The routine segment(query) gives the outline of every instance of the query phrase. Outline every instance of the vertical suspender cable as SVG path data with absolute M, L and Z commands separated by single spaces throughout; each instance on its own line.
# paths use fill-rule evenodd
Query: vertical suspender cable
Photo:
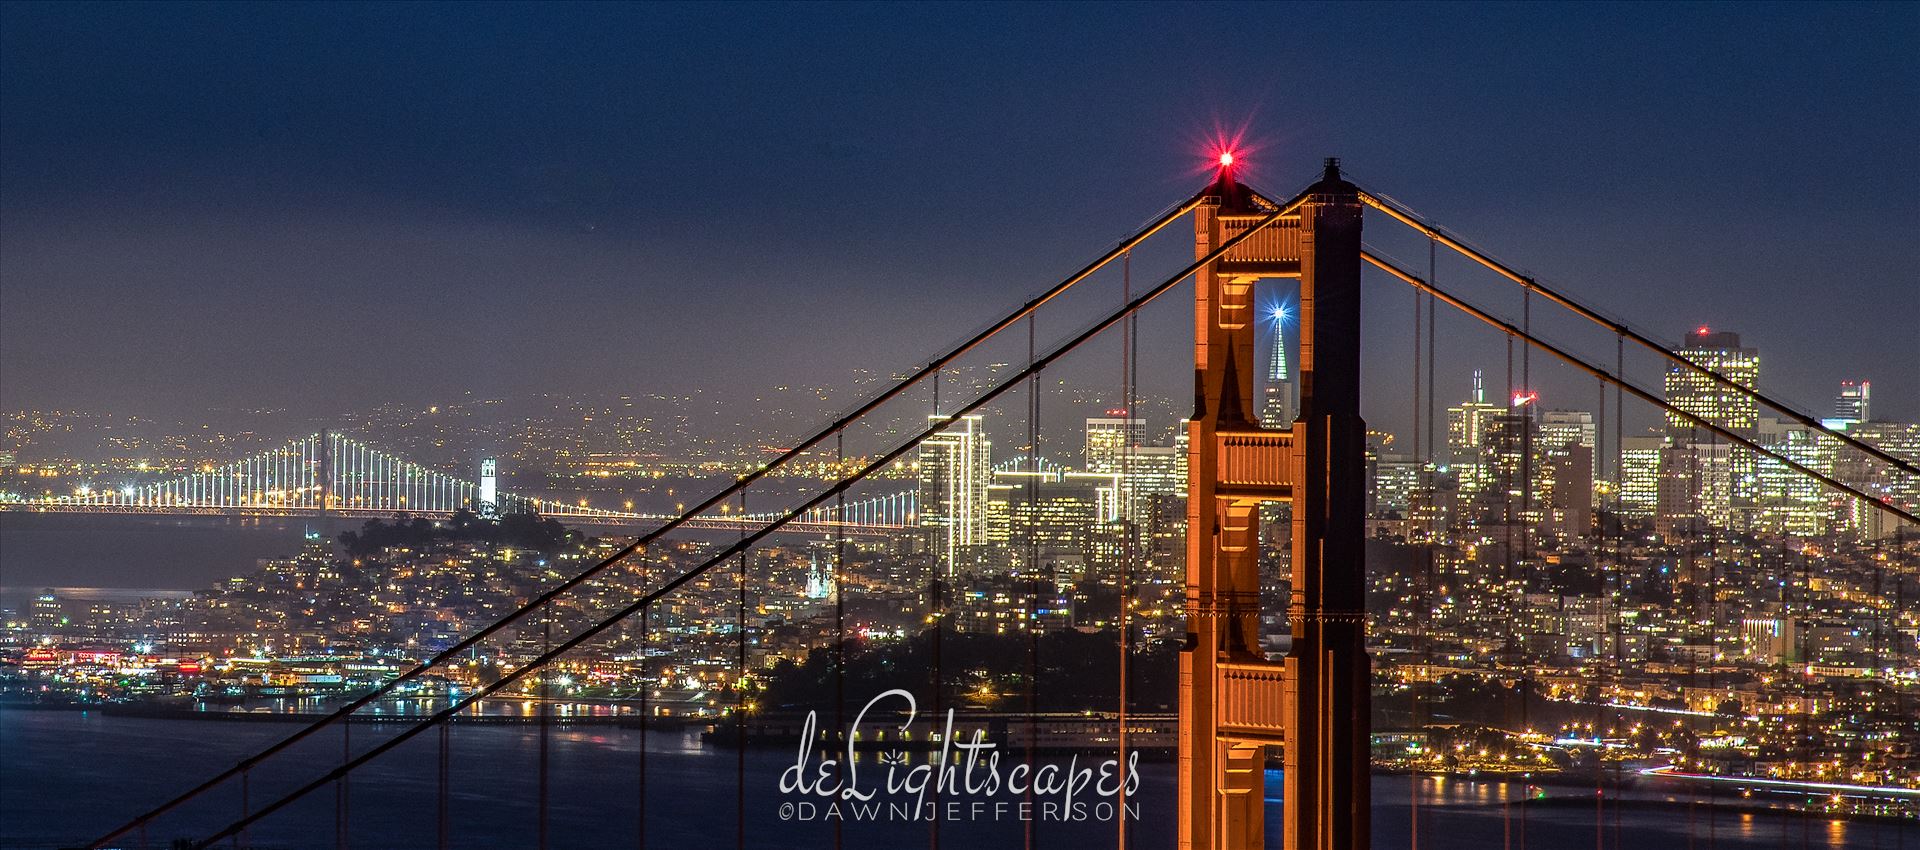
M 1617 608 L 1627 598 L 1624 578 L 1622 574 L 1626 529 L 1621 510 L 1624 503 L 1624 491 L 1626 475 L 1624 467 L 1624 388 L 1616 383 L 1613 388 L 1615 401 L 1614 472 L 1617 481 L 1615 493 L 1615 515 L 1612 559 L 1617 597 L 1615 614 L 1610 624 L 1613 647 L 1612 663 L 1617 679 L 1623 658 L 1622 618 Z M 1617 759 L 1614 766 L 1613 783 L 1616 802 L 1613 812 L 1613 837 L 1616 850 L 1620 847 L 1620 815 L 1622 788 L 1622 761 Z M 1624 378 L 1624 336 L 1616 332 L 1616 354 L 1615 375 Z M 1618 714 L 1610 716 L 1609 722 L 1613 723 Z
M 1701 514 L 1705 506 L 1701 497 L 1703 457 L 1699 450 L 1698 428 L 1690 428 L 1687 434 L 1688 443 L 1682 455 L 1687 459 L 1688 495 L 1686 529 L 1680 544 L 1681 575 L 1687 582 L 1687 598 L 1683 609 L 1686 615 L 1685 652 L 1688 664 L 1687 685 L 1698 689 L 1698 624 L 1701 607 L 1701 582 L 1697 572 L 1698 566 L 1693 557 L 1693 546 L 1698 534 Z M 1688 783 L 1688 802 L 1687 838 L 1689 850 L 1693 848 L 1696 835 L 1696 818 L 1699 799 L 1697 783 Z
M 1040 590 L 1037 541 L 1034 537 L 1034 514 L 1037 497 L 1039 401 L 1038 373 L 1034 372 L 1027 380 L 1028 390 L 1026 465 L 1026 530 L 1027 555 L 1024 567 L 1028 603 L 1027 620 L 1028 658 L 1026 727 L 1027 732 L 1023 758 L 1028 776 L 1034 772 L 1034 752 L 1037 742 L 1038 679 L 1038 648 L 1041 625 L 1039 618 Z M 1029 816 L 1023 820 L 1023 834 L 1026 850 L 1033 850 L 1037 845 L 1037 821 Z M 1028 338 L 1027 368 L 1031 369 L 1035 361 L 1036 319 L 1032 314 L 1027 320 Z M 1032 783 L 1027 783 L 1023 793 L 1024 802 L 1030 812 L 1033 802 Z
M 1603 664 L 1599 651 L 1590 656 L 1600 668 L 1600 678 L 1595 690 L 1594 702 L 1595 710 L 1590 736 L 1594 742 L 1595 819 L 1594 826 L 1595 850 L 1604 850 L 1604 793 L 1602 767 L 1604 761 L 1606 733 L 1605 712 L 1606 694 L 1612 671 Z M 1601 535 L 1605 534 L 1604 501 L 1595 507 L 1594 516 L 1601 526 L 1582 530 L 1593 542 L 1594 560 L 1603 570 L 1599 585 L 1598 606 L 1602 629 L 1609 621 L 1614 564 L 1604 558 Z M 1595 424 L 1595 443 L 1591 465 L 1593 480 L 1603 480 L 1601 461 L 1606 445 L 1607 410 L 1606 383 L 1596 377 L 1598 418 Z M 1600 635 L 1589 635 L 1589 645 Z M 1606 492 L 1617 492 L 1617 487 L 1611 487 Z M 1617 469 L 1614 475 L 1617 484 L 1618 476 Z
M 1691 471 L 1690 492 L 1693 503 L 1699 507 L 1691 512 L 1686 539 L 1684 543 L 1688 568 L 1686 572 L 1691 581 L 1692 621 L 1687 635 L 1692 645 L 1688 654 L 1688 684 L 1697 690 L 1700 678 L 1701 647 L 1699 640 L 1703 620 L 1710 620 L 1711 559 L 1706 548 L 1700 545 L 1702 534 L 1712 535 L 1712 525 L 1706 515 L 1706 496 L 1710 481 L 1705 464 L 1715 456 L 1717 441 L 1709 430 L 1707 452 L 1703 455 L 1699 453 L 1700 432 L 1696 429 L 1690 433 L 1695 446 Z M 1700 783 L 1692 783 L 1690 802 L 1689 843 L 1691 847 L 1696 839 L 1694 818 L 1701 804 Z M 1702 576 L 1703 569 L 1708 575 Z
M 1909 610 L 1905 607 L 1904 591 L 1907 581 L 1905 576 L 1896 576 L 1894 584 L 1894 604 L 1890 611 L 1890 616 L 1899 616 L 1898 612 Z M 1895 688 L 1895 711 L 1897 716 L 1908 717 L 1914 716 L 1908 713 L 1908 688 Z M 1905 525 L 1896 524 L 1894 531 L 1894 552 L 1904 560 L 1907 552 L 1904 534 Z M 1897 848 L 1904 850 L 1907 830 L 1903 828 L 1896 834 Z M 1895 633 L 1898 640 L 1899 631 L 1896 627 Z
M 448 850 L 450 837 L 450 723 L 440 725 L 438 739 L 436 829 L 438 850 Z
M 836 494 L 835 515 L 833 579 L 835 636 L 833 660 L 835 671 L 835 732 L 826 739 L 832 741 L 846 730 L 845 702 L 846 643 L 844 593 L 845 583 L 845 554 L 846 534 L 845 493 Z M 836 434 L 836 456 L 835 475 L 842 474 L 845 463 L 844 434 Z M 846 768 L 845 744 L 836 755 L 836 784 L 843 786 Z M 844 818 L 834 818 L 834 848 L 838 850 L 843 846 Z
M 1427 507 L 1425 552 L 1422 561 L 1424 569 L 1420 613 L 1422 632 L 1421 660 L 1423 669 L 1415 698 L 1426 697 L 1420 700 L 1421 750 L 1423 758 L 1432 751 L 1426 729 L 1431 720 L 1429 705 L 1432 674 L 1432 657 L 1431 636 L 1424 631 L 1427 618 L 1431 617 L 1437 548 L 1439 540 L 1439 514 L 1436 508 L 1435 480 L 1437 447 L 1437 349 L 1436 302 L 1431 295 L 1426 295 L 1427 319 L 1425 441 L 1427 456 L 1422 466 Z M 1429 281 L 1437 277 L 1435 241 L 1429 240 Z M 1411 774 L 1416 796 L 1423 785 L 1418 771 Z M 1411 840 L 1414 850 L 1418 847 L 1420 833 L 1416 821 Z
M 349 798 L 350 778 L 344 773 L 336 784 L 336 850 L 347 850 L 349 843 Z M 342 732 L 342 754 L 343 764 L 351 759 L 350 737 L 351 717 L 341 724 Z
M 1521 347 L 1522 369 L 1521 389 L 1529 398 L 1521 422 L 1521 478 L 1522 500 L 1520 562 L 1524 589 L 1533 587 L 1532 571 L 1533 476 L 1534 431 L 1536 426 L 1538 402 L 1530 376 L 1530 357 L 1532 346 Z M 1520 681 L 1521 730 L 1530 736 L 1530 699 L 1532 688 L 1530 669 L 1523 664 Z M 1518 845 L 1523 850 L 1527 845 L 1526 831 L 1531 795 L 1531 769 L 1522 774 L 1528 781 L 1523 784 L 1523 800 L 1520 810 Z M 1523 289 L 1523 330 L 1530 336 L 1531 289 Z M 1531 762 L 1533 753 L 1529 738 L 1523 747 L 1523 753 Z
M 645 850 L 647 830 L 647 761 L 649 740 L 650 698 L 653 682 L 648 673 L 650 654 L 651 605 L 640 610 L 640 636 L 638 668 L 638 682 L 640 690 L 639 712 L 638 779 L 636 793 L 636 850 Z M 651 585 L 651 566 L 643 557 L 643 585 Z
M 1500 467 L 1500 485 L 1502 489 L 1502 502 L 1504 583 L 1508 592 L 1512 592 L 1514 587 L 1513 485 L 1514 465 L 1504 457 L 1513 438 L 1514 418 L 1514 361 L 1513 354 L 1514 338 L 1510 333 L 1507 337 L 1506 396 L 1508 406 L 1503 422 L 1505 432 L 1501 436 L 1501 443 L 1493 447 L 1498 452 L 1493 459 Z M 1513 839 L 1511 811 L 1512 806 L 1511 781 L 1504 783 L 1505 792 L 1502 796 L 1503 828 L 1503 848 L 1511 850 Z M 1516 624 L 1509 617 L 1502 662 L 1511 667 L 1517 667 Z M 1525 605 L 1524 592 L 1518 602 Z
M 746 842 L 745 815 L 745 757 L 747 742 L 746 692 L 747 678 L 747 644 L 746 621 L 747 579 L 749 551 L 742 548 L 738 561 L 736 623 L 737 649 L 734 709 L 736 740 L 736 848 L 745 850 Z M 738 511 L 743 518 L 746 513 L 745 490 L 738 495 Z M 746 527 L 743 523 L 740 536 L 745 539 Z
M 1135 393 L 1137 346 L 1137 313 L 1128 316 L 1122 326 L 1122 388 L 1123 404 L 1121 474 L 1115 490 L 1116 505 L 1124 538 L 1118 577 L 1118 650 L 1117 777 L 1117 850 L 1126 850 L 1128 827 L 1126 804 L 1128 722 L 1129 624 L 1130 595 L 1129 576 L 1136 538 L 1135 514 L 1136 502 L 1133 491 L 1132 459 L 1138 447 L 1133 437 L 1133 422 L 1138 416 Z M 1123 281 L 1123 304 L 1131 302 L 1130 251 L 1122 257 Z
M 1799 713 L 1800 727 L 1796 749 L 1800 751 L 1799 762 L 1810 767 L 1814 757 L 1812 742 L 1812 701 L 1810 697 L 1810 678 L 1802 667 L 1797 676 L 1800 699 Z M 1800 612 L 1799 619 L 1802 623 L 1809 621 L 1813 614 L 1811 591 L 1811 557 L 1803 552 L 1798 557 L 1801 575 L 1798 590 Z M 1804 665 L 1808 657 L 1810 628 L 1797 627 L 1795 631 L 1797 644 L 1795 660 Z M 1801 808 L 1802 848 L 1811 846 L 1812 805 L 1811 800 Z M 1787 543 L 1783 537 L 1781 541 L 1782 561 L 1786 561 Z
M 1720 586 L 1720 530 L 1711 524 L 1707 524 L 1707 585 L 1701 588 L 1707 600 L 1707 694 L 1718 688 L 1720 661 L 1720 595 L 1712 590 Z M 1720 799 L 1720 783 L 1707 783 L 1707 850 L 1713 850 L 1718 831 L 1718 813 L 1714 811 Z M 1707 434 L 1707 444 L 1715 449 L 1711 455 L 1717 455 L 1720 442 L 1719 434 Z M 1728 501 L 1732 501 L 1734 482 L 1728 482 Z M 1721 701 L 1713 696 L 1713 709 L 1717 715 Z M 1739 451 L 1731 445 L 1728 449 Z
M 1431 477 L 1422 459 L 1423 435 L 1423 386 L 1424 327 L 1423 314 L 1424 293 L 1416 288 L 1413 293 L 1413 310 L 1412 451 L 1416 478 L 1414 491 L 1410 496 L 1407 508 L 1410 538 L 1416 515 L 1416 501 L 1431 495 L 1422 491 L 1420 482 Z M 1412 850 L 1419 850 L 1419 773 L 1416 767 L 1408 772 L 1409 814 L 1409 845 Z M 1420 682 L 1417 677 L 1409 680 L 1413 722 L 1424 729 L 1419 720 L 1423 705 Z M 1416 658 L 1425 646 L 1423 622 L 1424 614 L 1413 616 L 1410 626 L 1414 629 Z M 1427 591 L 1423 585 L 1415 595 L 1416 610 L 1424 608 Z M 1431 265 L 1433 255 L 1430 250 L 1429 281 L 1433 276 Z M 1430 556 L 1431 540 L 1425 542 Z
M 241 772 L 241 806 L 243 818 L 250 814 L 250 770 Z M 236 836 L 235 847 L 246 846 L 250 844 L 249 837 L 250 830 L 242 830 Z
M 550 669 L 544 668 L 536 672 L 538 679 L 537 699 L 538 747 L 537 839 L 538 850 L 544 850 L 548 847 L 549 757 L 550 738 L 549 731 L 549 684 L 552 677 Z M 543 655 L 550 651 L 552 610 L 545 611 L 542 624 L 543 634 L 542 641 Z
M 960 488 L 971 488 L 970 482 L 963 481 L 954 473 L 956 469 L 966 469 L 969 462 L 966 458 L 953 458 L 948 461 L 947 477 L 951 496 L 945 510 L 948 557 L 944 565 L 937 558 L 930 563 L 929 600 L 932 619 L 930 642 L 931 661 L 930 672 L 932 686 L 929 743 L 943 713 L 942 637 L 944 632 L 943 587 L 942 567 L 953 572 L 961 553 L 954 539 L 959 536 L 960 505 L 971 500 L 970 493 L 963 493 Z M 946 767 L 942 760 L 933 764 L 935 778 L 933 794 L 935 816 L 929 819 L 929 849 L 935 850 L 939 848 L 941 784 L 937 780 Z M 933 383 L 934 417 L 940 416 L 940 384 L 937 374 Z M 963 443 L 961 451 L 971 451 L 972 443 Z M 944 746 L 936 752 L 945 753 Z

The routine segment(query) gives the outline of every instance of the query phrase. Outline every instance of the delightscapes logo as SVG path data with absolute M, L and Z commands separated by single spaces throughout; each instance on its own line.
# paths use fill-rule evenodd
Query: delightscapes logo
M 877 695 L 863 707 L 845 733 L 846 748 L 839 757 L 814 760 L 811 746 L 818 728 L 817 712 L 810 711 L 804 723 L 796 760 L 780 776 L 779 791 L 789 798 L 780 802 L 779 815 L 783 820 L 820 821 L 938 820 L 1085 821 L 1139 820 L 1137 752 L 1125 752 L 1125 770 L 1117 757 L 1085 765 L 1078 754 L 1069 756 L 1064 763 L 1006 759 L 997 742 L 988 741 L 984 731 L 976 730 L 968 740 L 954 740 L 955 712 L 947 710 L 939 747 L 924 764 L 912 764 L 904 751 L 884 752 L 865 765 L 854 751 L 866 719 L 876 706 L 894 702 L 901 713 L 896 729 L 905 733 L 919 713 L 914 695 L 895 688 Z

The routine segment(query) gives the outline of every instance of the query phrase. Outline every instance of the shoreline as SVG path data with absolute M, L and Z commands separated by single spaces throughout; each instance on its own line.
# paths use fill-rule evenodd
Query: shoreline
M 1773 805 L 1731 793 L 1690 793 L 1681 777 L 1651 784 L 1639 773 L 1621 774 L 1619 784 L 1607 783 L 1600 798 L 1607 809 L 1662 811 L 1698 806 L 1717 812 L 1910 826 L 1920 825 L 1920 818 L 1870 813 L 1829 812 Z M 0 702 L 0 711 L 99 713 L 113 718 L 216 721 L 254 723 L 311 723 L 329 715 L 323 713 L 301 712 L 200 711 L 168 707 L 63 703 Z M 1589 790 L 1594 788 L 1587 778 L 1562 775 L 1509 776 L 1480 773 L 1443 773 L 1374 767 L 1373 776 L 1416 776 L 1470 784 Z M 1561 794 L 1486 803 L 1446 803 L 1449 808 L 1493 810 L 1516 803 L 1529 808 L 1571 809 L 1593 807 L 1596 798 L 1587 794 Z M 554 726 L 593 726 L 638 729 L 642 725 L 632 716 L 577 716 L 551 715 L 546 720 Z M 459 725 L 501 727 L 538 726 L 539 716 L 478 715 L 459 718 Z M 356 725 L 384 725 L 416 721 L 430 715 L 355 715 L 347 721 Z M 649 723 L 684 731 L 713 724 L 709 719 L 657 717 Z M 787 747 L 792 741 L 765 741 L 749 745 L 754 748 Z M 1170 763 L 1172 759 L 1152 758 L 1155 763 Z M 1660 791 L 1659 785 L 1674 786 Z M 713 744 L 715 750 L 729 749 Z

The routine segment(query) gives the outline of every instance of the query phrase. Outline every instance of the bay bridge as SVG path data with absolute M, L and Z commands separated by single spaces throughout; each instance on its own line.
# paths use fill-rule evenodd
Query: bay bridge
M 521 607 L 266 747 L 91 840 L 98 848 L 191 832 L 190 847 L 267 840 L 275 819 L 291 819 L 308 841 L 330 828 L 334 846 L 385 846 L 354 823 L 386 805 L 432 834 L 441 848 L 477 841 L 524 846 L 645 846 L 671 823 L 694 823 L 700 846 L 839 846 L 862 838 L 858 823 L 763 825 L 749 808 L 768 805 L 772 789 L 748 786 L 745 719 L 753 713 L 746 614 L 757 545 L 782 529 L 806 522 L 835 545 L 831 670 L 843 690 L 849 638 L 843 592 L 850 510 L 869 478 L 1015 390 L 1026 399 L 1028 469 L 1038 468 L 1039 377 L 1097 339 L 1119 355 L 1113 369 L 1126 410 L 1137 400 L 1142 311 L 1190 282 L 1194 404 L 1186 425 L 1185 547 L 1178 603 L 1184 614 L 1176 693 L 1157 695 L 1178 709 L 1177 803 L 1171 841 L 1183 850 L 1280 846 L 1293 850 L 1339 850 L 1381 845 L 1374 841 L 1365 525 L 1367 426 L 1361 415 L 1361 301 L 1363 268 L 1414 293 L 1415 432 L 1432 451 L 1432 327 L 1441 304 L 1490 328 L 1526 377 L 1535 351 L 1586 377 L 1614 413 L 1597 428 L 1603 451 L 1618 456 L 1627 397 L 1715 441 L 1747 451 L 1901 527 L 1920 522 L 1912 503 L 1858 486 L 1635 382 L 1624 367 L 1628 346 L 1786 418 L 1896 479 L 1920 475 L 1914 461 L 1869 444 L 1656 342 L 1652 337 L 1433 225 L 1399 201 L 1350 181 L 1335 159 L 1294 195 L 1267 194 L 1239 180 L 1231 152 L 1222 152 L 1214 178 L 1076 271 L 691 508 L 666 518 L 610 556 L 554 585 Z M 644 734 L 657 716 L 643 687 L 635 716 L 643 739 L 625 777 L 594 776 L 595 783 L 622 783 L 631 805 L 596 817 L 593 835 L 560 834 L 551 813 L 564 802 L 546 724 L 525 773 L 455 773 L 452 729 L 480 700 L 531 691 L 546 718 L 554 666 L 627 639 L 644 663 L 655 640 L 654 612 L 696 581 L 738 588 L 733 726 L 738 760 L 733 792 L 674 799 L 650 770 Z M 227 470 L 137 491 L 16 504 L 13 509 L 447 511 L 477 499 L 471 483 L 404 469 L 330 433 L 297 441 L 272 459 L 295 472 L 260 474 L 252 458 Z M 817 450 L 845 458 L 850 427 L 877 412 L 930 402 L 929 425 L 868 454 L 855 471 L 765 513 L 745 513 L 746 494 L 771 471 Z M 1298 281 L 1300 414 L 1292 423 L 1260 423 L 1255 392 L 1256 283 L 1272 279 Z M 1431 258 L 1425 275 L 1361 239 L 1367 212 L 1406 227 L 1432 251 L 1449 250 L 1484 268 L 1522 299 L 1517 322 L 1436 281 Z M 445 675 L 484 651 L 503 659 L 499 677 L 479 682 L 431 713 L 374 728 L 345 722 L 423 676 Z M 1278 658 L 1265 649 L 1260 571 L 1262 506 L 1287 504 L 1288 650 Z M 726 506 L 734 506 L 739 538 L 688 567 L 663 569 L 643 557 L 648 547 Z M 1036 318 L 1103 271 L 1121 290 L 1061 338 L 1043 344 Z M 1113 656 L 1117 663 L 1110 745 L 1126 754 L 1133 725 L 1131 604 L 1120 604 Z M 458 799 L 478 794 L 524 801 L 524 835 L 461 836 Z M 1192 223 L 1192 260 L 1141 287 L 1132 280 L 1136 250 L 1180 220 Z M 939 655 L 945 573 L 926 575 L 931 669 L 906 671 L 937 713 L 949 675 Z M 585 589 L 617 567 L 645 576 L 646 590 L 601 606 L 554 633 L 556 606 L 580 610 Z M 1537 333 L 1535 309 L 1555 309 L 1591 326 L 1611 344 L 1612 362 Z M 964 358 L 982 353 L 1014 364 L 982 391 L 941 397 L 938 377 Z M 1135 536 L 1127 534 L 1112 581 L 1124 601 L 1146 580 Z M 432 779 L 372 794 L 369 765 L 418 764 Z M 1276 749 L 1283 765 L 1278 836 L 1269 836 L 1266 766 Z M 1031 848 L 1057 842 L 1030 820 L 994 842 Z M 1037 575 L 1032 541 L 1011 540 L 1006 553 L 1015 573 Z M 1511 518 L 1499 526 L 1510 566 L 1528 531 Z M 1123 816 L 1112 826 L 1111 846 L 1138 846 L 1137 825 Z M 1596 558 L 1610 589 L 1622 581 L 1618 546 Z M 601 518 L 603 513 L 529 501 L 560 518 Z M 913 505 L 881 516 L 902 526 L 934 505 Z M 1030 625 L 1040 623 L 1040 593 L 1016 601 Z M 1037 648 L 1029 650 L 1028 717 L 1036 704 Z M 1117 799 L 1125 811 L 1130 761 L 1118 757 Z M 536 650 L 495 648 L 530 633 L 541 636 Z M 1594 847 L 1607 847 L 1604 811 L 1594 809 Z M 925 842 L 939 847 L 944 826 L 938 817 L 925 823 Z M 847 701 L 839 698 L 827 728 L 845 729 Z M 1618 806 L 1596 773 L 1595 807 Z M 1422 607 L 1437 593 L 1430 577 L 1417 591 Z M 817 745 L 832 752 L 846 742 L 824 734 Z M 1620 611 L 1600 613 L 1617 638 Z M 1035 753 L 1014 754 L 1032 770 Z
M 323 430 L 235 461 L 152 483 L 97 488 L 88 487 L 69 495 L 31 497 L 0 493 L 0 511 L 211 516 L 390 518 L 398 514 L 444 520 L 463 510 L 483 514 L 529 511 L 581 526 L 616 529 L 658 526 L 674 515 L 595 507 L 585 504 L 497 491 L 484 468 L 480 480 L 469 480 L 418 464 L 339 432 Z M 835 515 L 823 508 L 786 526 L 791 533 L 816 534 L 840 529 L 857 536 L 885 535 L 914 525 L 918 493 L 910 490 L 874 496 L 848 504 L 845 511 Z M 689 530 L 734 531 L 755 529 L 777 518 L 775 514 L 719 514 L 691 518 L 682 527 Z

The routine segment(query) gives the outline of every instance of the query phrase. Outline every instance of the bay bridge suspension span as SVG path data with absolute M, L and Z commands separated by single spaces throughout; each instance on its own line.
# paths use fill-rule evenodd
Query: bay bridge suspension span
M 1215 179 L 1073 274 L 701 502 L 423 662 L 341 704 L 336 710 L 91 841 L 107 848 L 193 806 L 238 806 L 228 814 L 203 814 L 194 848 L 247 837 L 249 829 L 324 789 L 334 789 L 337 847 L 349 846 L 349 778 L 370 763 L 437 728 L 439 777 L 434 806 L 440 847 L 450 846 L 448 726 L 478 702 L 526 680 L 546 691 L 546 668 L 638 615 L 644 642 L 653 606 L 696 580 L 739 582 L 739 675 L 746 675 L 745 609 L 752 548 L 784 527 L 825 516 L 835 521 L 823 530 L 844 544 L 848 492 L 963 418 L 1018 388 L 1035 391 L 1037 376 L 1101 334 L 1121 327 L 1130 359 L 1135 314 L 1185 281 L 1194 282 L 1194 407 L 1187 425 L 1187 490 L 1184 592 L 1185 639 L 1180 652 L 1177 845 L 1184 850 L 1267 847 L 1263 769 L 1269 748 L 1279 747 L 1285 764 L 1280 845 L 1291 850 L 1342 850 L 1371 846 L 1370 663 L 1366 645 L 1364 518 L 1365 424 L 1360 415 L 1360 292 L 1363 267 L 1372 266 L 1427 297 L 1427 319 L 1441 302 L 1492 327 L 1526 352 L 1538 349 L 1626 395 L 1905 523 L 1920 523 L 1913 506 L 1865 491 L 1673 403 L 1630 379 L 1622 364 L 1629 343 L 1798 422 L 1900 476 L 1920 476 L 1914 461 L 1881 450 L 1712 371 L 1430 224 L 1390 198 L 1350 182 L 1332 158 L 1311 185 L 1289 198 L 1271 197 L 1236 179 L 1234 160 L 1223 153 Z M 848 427 L 926 382 L 936 386 L 934 415 L 925 429 L 897 441 L 851 473 L 770 514 L 753 515 L 736 542 L 718 548 L 694 566 L 645 575 L 650 589 L 567 634 L 542 631 L 541 650 L 430 714 L 400 722 L 398 730 L 355 748 L 345 720 L 405 685 L 459 660 L 502 631 L 549 623 L 550 607 L 668 535 L 727 505 L 739 505 L 756 481 L 810 451 L 843 450 Z M 1193 222 L 1194 261 L 1149 288 L 1127 288 L 1119 305 L 1051 347 L 1039 347 L 1032 320 L 1042 308 L 1117 260 L 1126 269 L 1135 248 L 1183 217 Z M 1254 390 L 1254 283 L 1267 278 L 1298 279 L 1300 413 L 1290 428 L 1264 427 L 1257 421 Z M 1528 312 L 1516 325 L 1412 271 L 1362 241 L 1363 213 L 1372 209 L 1520 287 Z M 1273 501 L 1290 503 L 1290 595 L 1285 609 L 1293 644 L 1283 658 L 1270 658 L 1261 648 L 1258 508 Z M 1027 361 L 978 394 L 939 406 L 936 376 L 963 357 L 1002 335 L 1027 338 Z M 1533 332 L 1531 306 L 1536 296 L 1599 326 L 1617 342 L 1614 365 L 1598 364 Z M 548 847 L 549 765 L 542 724 L 534 845 Z M 294 498 L 328 504 L 366 481 L 329 477 L 294 487 Z M 300 743 L 333 726 L 341 730 L 339 762 L 319 765 Z M 748 846 L 744 753 L 736 780 L 734 844 Z M 638 774 L 636 843 L 645 846 L 648 830 L 644 744 Z M 932 576 L 933 685 L 940 685 L 938 579 Z M 844 676 L 844 610 L 836 588 L 834 669 Z M 1116 709 L 1118 748 L 1126 749 L 1128 702 L 1123 672 Z M 466 493 L 447 481 L 426 480 L 428 492 Z M 1123 849 L 1133 839 L 1123 816 L 1113 838 Z M 1130 636 L 1121 628 L 1117 648 L 1124 672 Z M 940 844 L 939 819 L 929 822 L 928 845 Z M 1122 369 L 1130 401 L 1135 368 Z M 242 488 L 240 504 L 262 497 Z M 1039 843 L 1031 822 L 1024 843 Z M 1029 429 L 1040 414 L 1030 400 Z
M 340 432 L 322 431 L 223 465 L 208 465 L 199 470 L 152 483 L 86 488 L 72 494 L 33 497 L 10 493 L 0 494 L 0 511 L 220 516 L 347 517 L 387 518 L 400 515 L 446 520 L 462 509 L 481 514 L 529 511 L 582 526 L 617 529 L 660 525 L 673 517 L 669 514 L 595 507 L 585 504 L 497 491 L 485 469 L 479 480 L 464 479 L 408 460 Z M 835 516 L 823 509 L 789 524 L 791 532 L 818 534 L 840 529 L 858 536 L 883 535 L 909 527 L 915 522 L 918 493 L 910 489 L 857 500 Z M 765 512 L 752 514 L 719 513 L 690 519 L 683 527 L 692 530 L 735 531 L 760 527 L 776 517 Z

